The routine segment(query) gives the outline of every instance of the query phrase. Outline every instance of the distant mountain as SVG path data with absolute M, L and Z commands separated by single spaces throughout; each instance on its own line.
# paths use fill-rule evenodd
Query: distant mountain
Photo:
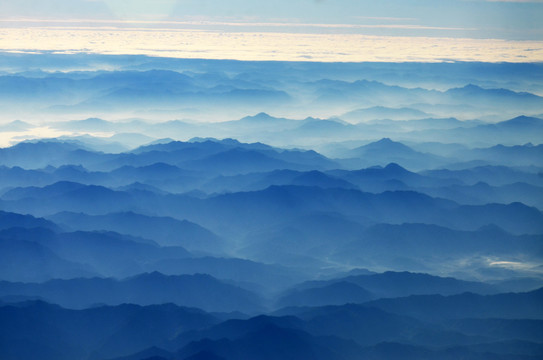
M 285 129 L 292 129 L 299 126 L 301 121 L 293 120 L 290 119 L 273 117 L 266 113 L 261 112 L 253 116 L 246 116 L 239 120 L 224 122 L 218 125 L 222 128 L 230 130 L 234 129 L 236 131 L 244 133 L 250 131 L 258 130 L 263 131 L 269 130 L 274 131 Z
M 523 106 L 527 109 L 540 109 L 543 104 L 543 98 L 530 93 L 520 92 L 516 92 L 506 89 L 485 89 L 473 84 L 469 84 L 464 87 L 450 89 L 443 94 L 456 101 L 474 103 L 483 106 L 498 106 L 502 108 L 509 106 Z
M 313 86 L 315 93 L 315 105 L 340 105 L 352 107 L 357 106 L 370 106 L 377 103 L 385 107 L 392 107 L 397 106 L 397 102 L 400 98 L 406 103 L 414 103 L 421 102 L 423 98 L 439 100 L 441 93 L 420 88 L 416 89 L 408 89 L 403 87 L 387 85 L 378 81 L 358 80 L 351 82 L 344 81 L 323 79 L 315 82 Z
M 415 130 L 434 129 L 445 129 L 464 128 L 468 128 L 475 127 L 482 122 L 475 120 L 459 120 L 455 118 L 451 117 L 449 118 L 426 118 L 407 122 L 407 126 Z
M 14 227 L 27 228 L 29 229 L 34 228 L 43 228 L 54 231 L 59 231 L 60 229 L 58 225 L 50 221 L 46 220 L 42 218 L 36 218 L 30 215 L 25 215 L 0 211 L 0 230 L 3 230 Z
M 250 89 L 234 89 L 215 96 L 216 99 L 227 104 L 232 101 L 238 102 L 242 104 L 245 103 L 258 102 L 262 105 L 269 105 L 271 104 L 276 105 L 280 104 L 285 105 L 291 102 L 292 98 L 286 91 L 271 89 L 248 88 Z
M 415 153 L 409 147 L 399 142 L 395 142 L 388 138 L 384 138 L 380 140 L 358 148 L 353 151 L 359 151 L 364 154 L 369 153 L 376 153 L 382 151 L 387 151 L 400 153 L 401 152 L 406 152 Z
M 527 206 L 519 202 L 515 202 L 510 204 L 497 204 L 475 205 L 464 205 L 452 211 L 451 216 L 456 219 L 456 226 L 463 229 L 471 230 L 475 230 L 476 226 L 467 226 L 473 223 L 474 218 L 478 218 L 481 224 L 478 228 L 485 224 L 498 225 L 503 229 L 514 234 L 539 234 L 543 233 L 543 226 L 541 221 L 543 218 L 543 213 L 536 208 Z
M 206 273 L 216 278 L 237 284 L 248 289 L 253 289 L 258 292 L 263 292 L 268 293 L 289 287 L 305 278 L 307 276 L 303 270 L 281 266 L 276 264 L 267 264 L 240 258 L 234 258 L 212 257 L 173 258 L 165 258 L 152 263 L 146 264 L 145 268 L 149 271 L 158 271 L 164 274 L 170 275 Z
M 132 277 L 119 280 L 108 278 L 81 278 L 69 280 L 53 280 L 42 283 L 30 283 L 0 282 L 0 292 L 1 296 L 12 295 L 38 296 L 48 301 L 72 308 L 84 308 L 97 304 L 116 305 L 126 303 L 133 303 L 141 305 L 172 303 L 184 306 L 197 307 L 208 311 L 223 312 L 241 311 L 251 313 L 262 310 L 259 298 L 253 293 L 235 286 L 224 283 L 208 275 L 199 274 L 191 275 L 168 276 L 156 272 L 142 274 Z
M 243 143 L 230 139 L 219 140 L 213 139 L 204 139 L 204 141 L 180 142 L 174 142 L 163 144 L 158 144 L 141 147 L 135 150 L 130 154 L 115 160 L 115 165 L 128 164 L 139 166 L 160 162 L 206 173 L 219 174 L 223 173 L 230 174 L 269 171 L 277 169 L 293 169 L 302 170 L 325 169 L 337 167 L 337 163 L 313 151 L 291 150 L 283 150 L 259 143 Z
M 11 360 L 210 360 L 268 359 L 407 360 L 535 360 L 543 357 L 543 130 L 541 86 L 543 64 L 424 63 L 338 63 L 180 59 L 162 57 L 0 53 L 1 138 L 3 146 L 21 142 L 0 150 L 0 359 Z
M 56 128 L 75 131 L 99 132 L 103 132 L 114 131 L 118 129 L 115 123 L 105 120 L 98 118 L 89 118 L 82 120 L 75 120 L 64 122 L 56 122 L 52 125 Z
M 304 134 L 302 136 L 316 136 L 322 137 L 328 134 L 334 134 L 335 136 L 347 134 L 356 129 L 353 125 L 346 123 L 333 119 L 324 120 L 318 119 L 311 119 L 309 120 L 305 120 L 303 124 L 296 129 L 296 133 Z
M 388 221 L 397 221 L 401 218 L 403 222 L 422 216 L 438 215 L 438 208 L 456 207 L 452 203 L 427 197 L 420 194 L 409 192 L 392 192 L 375 195 L 354 190 L 337 188 L 325 189 L 314 187 L 286 186 L 273 186 L 261 191 L 221 195 L 207 199 L 204 202 L 213 209 L 213 213 L 219 211 L 230 220 L 231 225 L 242 220 L 244 225 L 249 221 L 260 224 L 260 229 L 266 224 L 272 223 L 276 224 L 290 219 L 294 216 L 308 212 L 333 212 L 354 215 L 363 219 L 369 218 L 374 220 L 381 219 L 385 208 Z M 392 208 L 387 205 L 396 204 Z M 409 203 L 409 211 L 405 206 Z
M 543 300 L 543 289 L 522 293 L 512 293 L 483 296 L 471 293 L 467 293 L 445 297 L 440 295 L 424 295 L 393 299 L 382 299 L 370 302 L 365 305 L 379 308 L 389 312 L 410 316 L 429 321 L 439 321 L 443 319 L 490 318 L 515 319 L 543 319 L 543 309 L 541 305 Z
M 518 116 L 518 117 L 505 121 L 500 122 L 494 125 L 500 128 L 514 130 L 525 128 L 532 131 L 538 129 L 543 129 L 543 119 L 535 117 L 522 116 Z
M 406 120 L 421 119 L 430 117 L 430 114 L 424 112 L 413 108 L 391 108 L 380 106 L 376 106 L 368 108 L 354 110 L 340 116 L 340 118 L 350 121 L 366 121 L 379 119 L 402 120 Z
M 430 223 L 462 230 L 475 230 L 485 225 L 499 223 L 504 230 L 517 234 L 524 233 L 537 233 L 543 230 L 543 214 L 536 209 L 517 203 L 506 205 L 494 204 L 471 206 L 463 206 L 448 200 L 434 198 L 412 191 L 390 191 L 379 194 L 373 194 L 351 189 L 310 187 L 306 186 L 274 186 L 258 191 L 217 195 L 201 199 L 185 195 L 160 195 L 150 192 L 134 194 L 110 190 L 104 187 L 60 183 L 38 189 L 15 189 L 8 192 L 1 198 L 4 209 L 15 212 L 24 212 L 39 215 L 64 211 L 83 212 L 96 215 L 106 213 L 149 208 L 152 203 L 154 213 L 160 216 L 173 216 L 197 223 L 215 232 L 224 232 L 230 236 L 232 231 L 246 233 L 257 228 L 262 229 L 308 212 L 334 212 L 376 222 L 399 223 Z
M 414 141 L 410 141 L 405 143 L 418 152 L 429 153 L 445 157 L 449 157 L 456 152 L 463 150 L 467 148 L 465 145 L 457 143 L 443 143 L 434 141 L 422 142 Z
M 143 264 L 163 259 L 189 258 L 191 254 L 181 247 L 160 247 L 154 243 L 144 239 L 132 237 L 111 232 L 90 232 L 54 233 L 49 230 L 41 228 L 26 229 L 20 228 L 11 228 L 6 230 L 0 231 L 0 235 L 6 250 L 14 256 L 18 253 L 19 263 L 14 259 L 10 261 L 12 269 L 4 274 L 11 276 L 3 278 L 17 281 L 22 280 L 41 281 L 53 278 L 64 278 L 73 277 L 73 270 L 69 271 L 65 266 L 58 269 L 54 264 L 55 258 L 61 265 L 68 262 L 78 264 L 71 267 L 73 268 L 88 269 L 87 274 L 91 272 L 107 276 L 127 276 L 141 272 Z M 33 273 L 26 270 L 27 263 L 21 260 L 34 253 L 22 251 L 26 247 L 40 249 L 43 253 L 45 259 L 52 258 L 50 262 L 46 261 L 36 261 L 31 268 L 37 271 Z M 18 271 L 22 274 L 22 278 L 15 277 Z M 53 269 L 57 269 L 53 274 L 49 274 Z M 65 273 L 60 269 L 66 269 Z
M 167 360 L 172 357 L 172 353 L 170 352 L 155 346 L 146 349 L 130 355 L 126 356 L 122 356 L 114 359 L 117 360 L 140 360 L 144 359 L 149 360 Z M 202 359 L 207 359 L 208 354 L 204 354 L 205 357 Z M 208 360 L 215 360 L 212 357 Z M 221 358 L 216 358 L 219 359 Z
M 363 231 L 364 225 L 335 213 L 326 212 L 322 211 L 303 216 L 294 216 L 279 224 L 274 224 L 271 228 L 261 229 L 248 234 L 243 243 L 245 247 L 240 252 L 251 258 L 266 262 L 276 263 L 294 266 L 302 266 L 305 262 L 310 263 L 319 259 L 328 257 L 333 250 L 340 246 L 358 238 Z M 330 238 L 336 239 L 331 243 Z
M 315 336 L 335 336 L 354 341 L 363 346 L 370 346 L 385 341 L 393 341 L 408 342 L 409 337 L 427 327 L 427 325 L 413 318 L 395 314 L 373 307 L 355 304 L 344 304 L 346 305 L 317 307 L 287 308 L 278 312 L 295 316 L 304 321 L 303 329 Z
M 538 296 L 537 292 L 484 296 L 467 293 L 446 297 L 435 295 L 415 296 L 393 299 L 383 299 L 370 302 L 361 305 L 349 304 L 338 306 L 286 308 L 278 311 L 277 315 L 288 315 L 295 316 L 303 320 L 303 329 L 314 335 L 333 335 L 356 340 L 360 344 L 371 346 L 384 341 L 395 341 L 433 348 L 480 344 L 507 339 L 538 342 L 537 337 L 541 332 L 540 327 L 542 320 L 522 319 L 526 316 L 540 318 L 541 307 L 537 305 Z M 515 319 L 496 318 L 492 315 L 505 310 L 504 314 L 507 318 L 519 316 Z M 526 309 L 515 308 L 515 304 L 525 304 Z M 458 300 L 457 307 L 453 302 Z
M 196 224 L 186 220 L 181 221 L 170 217 L 155 217 L 142 215 L 132 212 L 112 213 L 104 215 L 97 215 L 93 216 L 80 213 L 76 213 L 62 212 L 49 217 L 53 221 L 75 230 L 83 230 L 87 231 L 100 230 L 107 230 L 154 240 L 163 246 L 180 246 L 192 251 L 198 251 L 212 253 L 222 253 L 226 244 L 223 240 L 208 230 Z
M 200 159 L 186 162 L 182 165 L 195 170 L 204 171 L 209 171 L 210 168 L 214 173 L 225 174 L 230 174 L 247 173 L 257 171 L 270 171 L 276 169 L 296 169 L 301 166 L 287 162 L 281 159 L 274 158 L 260 152 L 252 150 L 247 150 L 240 148 L 235 148 Z
M 515 348 L 514 347 L 500 346 L 500 343 L 493 343 L 486 346 L 459 346 L 435 348 L 436 347 L 425 347 L 395 342 L 383 342 L 383 343 L 363 349 L 359 354 L 365 358 L 375 360 L 453 360 L 463 358 L 467 358 L 475 360 L 483 360 L 498 359 L 502 360 L 511 359 L 518 359 L 535 360 L 540 355 L 539 351 L 528 355 L 521 348 L 530 346 L 537 347 L 537 345 L 532 343 L 524 343 Z
M 202 171 L 228 175 L 270 171 L 278 169 L 286 169 L 301 170 L 331 168 L 338 164 L 313 151 L 307 151 L 287 150 L 283 151 L 247 149 L 244 147 L 237 147 L 195 160 L 190 160 L 180 164 L 186 168 Z
M 300 295 L 308 296 L 308 301 L 326 301 L 326 298 L 332 299 L 336 292 L 338 301 L 363 303 L 367 301 L 351 301 L 339 300 L 352 298 L 348 291 L 356 291 L 368 300 L 382 297 L 389 298 L 422 294 L 439 294 L 446 295 L 457 294 L 469 291 L 484 294 L 497 293 L 498 289 L 485 283 L 465 281 L 452 278 L 439 277 L 421 273 L 401 272 L 389 272 L 365 275 L 355 275 L 322 281 L 310 281 L 300 284 L 285 292 L 279 303 L 285 306 L 307 306 L 303 304 L 290 304 L 289 301 L 299 299 Z M 337 287 L 337 292 L 331 290 L 336 289 L 333 285 Z M 346 291 L 339 291 L 343 287 Z M 345 284 L 350 284 L 348 288 Z
M 275 170 L 268 172 L 262 172 L 245 174 L 241 174 L 230 176 L 219 176 L 212 179 L 199 188 L 209 193 L 214 193 L 249 191 L 262 190 L 273 185 L 288 185 L 315 186 L 323 188 L 333 188 L 337 187 L 344 188 L 356 188 L 355 185 L 333 174 L 317 170 L 307 171 L 300 171 L 284 169 L 282 170 Z
M 67 90 L 74 85 L 74 80 L 66 78 L 41 78 L 27 77 L 20 75 L 9 74 L 0 76 L 0 101 L 5 104 L 11 106 L 14 104 L 19 105 L 26 100 L 30 100 L 32 104 L 45 104 L 63 99 L 65 101 L 74 101 L 74 96 Z
M 266 358 L 275 359 L 275 353 L 268 350 L 269 346 L 278 346 L 281 350 L 277 356 L 289 358 L 290 351 L 286 355 L 281 351 L 291 349 L 295 354 L 300 347 L 308 345 L 308 340 L 318 341 L 327 358 L 356 359 L 362 354 L 365 358 L 378 360 L 393 359 L 425 359 L 429 360 L 466 358 L 473 359 L 505 359 L 509 357 L 520 358 L 535 359 L 541 352 L 541 347 L 537 343 L 526 340 L 512 340 L 518 338 L 534 338 L 519 328 L 515 329 L 510 325 L 538 326 L 536 322 L 532 324 L 523 320 L 513 322 L 499 319 L 480 321 L 479 326 L 470 327 L 467 323 L 463 330 L 473 335 L 467 335 L 456 330 L 457 325 L 446 323 L 440 324 L 441 328 L 409 318 L 358 305 L 346 305 L 315 308 L 291 309 L 299 318 L 289 316 L 277 317 L 261 316 L 245 320 L 230 320 L 203 330 L 183 334 L 175 340 L 175 344 L 184 345 L 178 352 L 165 355 L 159 349 L 151 348 L 145 352 L 175 359 L 236 359 L 255 358 L 256 345 L 265 350 L 260 355 L 264 354 Z M 510 329 L 506 332 L 492 332 L 491 336 L 484 336 L 480 328 L 485 325 L 490 326 L 499 323 Z M 300 356 L 304 358 L 308 353 L 317 358 L 310 348 L 305 348 Z M 260 336 L 269 335 L 266 342 L 261 343 Z M 501 337 L 511 340 L 497 340 Z M 134 359 L 138 357 L 125 358 Z
M 253 83 L 251 87 L 242 86 L 232 81 L 232 86 L 213 86 L 213 82 L 207 84 L 196 81 L 192 76 L 175 71 L 154 69 L 145 71 L 104 71 L 86 79 L 73 79 L 69 84 L 67 79 L 63 79 L 63 86 L 67 91 L 74 90 L 78 87 L 84 87 L 87 97 L 82 101 L 74 103 L 58 101 L 51 109 L 57 111 L 69 111 L 76 112 L 108 109 L 110 111 L 118 111 L 129 105 L 134 109 L 146 110 L 156 107 L 169 110 L 178 108 L 182 106 L 206 106 L 232 106 L 238 103 L 252 110 L 258 106 L 247 107 L 247 104 L 257 104 L 261 107 L 272 104 L 284 104 L 289 102 L 291 98 L 289 94 L 282 90 L 259 84 Z M 49 76 L 42 79 L 43 86 L 51 86 L 52 80 Z
M 20 228 L 12 228 L 9 230 L 0 231 L 0 278 L 4 280 L 19 281 L 44 281 L 54 278 L 70 278 L 96 275 L 96 271 L 88 265 L 81 264 L 71 260 L 63 259 L 48 247 L 34 240 L 44 236 L 52 238 L 55 237 L 50 230 L 43 229 L 27 230 Z M 29 237 L 17 238 L 15 233 L 22 233 Z
M 79 144 L 85 148 L 96 152 L 113 153 L 121 153 L 137 147 L 151 142 L 154 138 L 140 133 L 136 133 L 134 127 L 141 128 L 141 132 L 147 132 L 146 127 L 151 125 L 139 125 L 138 121 L 134 120 L 127 123 L 118 123 L 97 119 L 89 119 L 78 121 L 72 121 L 65 123 L 52 123 L 50 127 L 64 127 L 65 124 L 69 131 L 83 132 L 87 131 L 93 134 L 97 134 L 97 136 L 87 134 L 83 135 L 66 135 L 55 138 L 59 141 Z M 108 136 L 103 136 L 105 130 L 115 134 Z M 83 126 L 83 130 L 78 128 Z M 85 129 L 88 125 L 89 129 Z
M 155 162 L 151 155 L 148 157 L 143 155 L 133 159 L 133 163 L 138 166 L 122 166 L 107 173 L 101 180 L 101 184 L 117 186 L 120 185 L 125 186 L 135 183 L 142 183 L 159 190 L 158 193 L 171 192 L 183 192 L 193 188 L 201 182 L 199 175 L 193 171 L 182 169 L 180 167 L 163 162 Z M 166 157 L 157 156 L 158 159 L 168 161 L 176 156 L 164 156 Z M 155 189 L 150 191 L 157 192 Z
M 159 195 L 163 195 L 167 194 L 167 192 L 158 188 L 154 186 L 138 182 L 136 182 L 123 186 L 121 186 L 115 189 L 114 190 L 126 192 L 130 193 L 139 192 L 151 192 L 155 193 Z
M 343 359 L 344 357 L 337 353 L 337 349 L 332 349 L 321 339 L 312 337 L 304 332 L 281 328 L 271 325 L 269 325 L 240 338 L 231 340 L 227 339 L 214 341 L 204 340 L 190 344 L 178 352 L 179 359 L 233 359 L 246 360 L 262 357 L 268 359 L 300 359 L 308 356 L 313 359 Z M 353 343 L 352 348 L 357 348 Z
M 77 232 L 59 234 L 57 238 L 57 246 L 52 245 L 51 248 L 62 257 L 74 260 L 83 263 L 91 264 L 101 274 L 107 276 L 126 276 L 140 272 L 143 264 L 165 258 L 185 258 L 193 255 L 182 247 L 159 247 L 154 243 L 141 238 L 136 238 L 111 232 L 89 232 L 75 231 Z
M 416 170 L 419 169 L 426 169 L 438 166 L 444 162 L 444 159 L 434 155 L 421 153 L 416 151 L 401 143 L 393 141 L 387 137 L 380 140 L 354 149 L 349 152 L 344 154 L 343 157 L 348 158 L 356 158 L 358 161 L 351 161 L 352 166 L 358 163 L 360 167 L 380 165 L 384 166 L 390 163 L 397 163 L 402 166 Z
M 54 197 L 65 193 L 79 190 L 85 187 L 85 185 L 73 182 L 64 181 L 49 185 L 42 188 L 37 187 L 15 188 L 10 190 L 2 195 L 2 198 L 6 200 L 19 200 L 27 198 L 38 197 Z
M 201 338 L 213 340 L 219 340 L 224 338 L 233 339 L 239 338 L 258 330 L 264 326 L 270 325 L 284 328 L 301 329 L 303 325 L 301 319 L 293 316 L 278 316 L 256 315 L 258 316 L 242 319 L 232 318 L 206 329 L 203 329 L 197 332 L 192 332 L 182 333 L 177 337 L 171 341 L 171 346 L 179 347 Z
M 495 164 L 500 164 L 520 166 L 543 166 L 543 161 L 540 159 L 543 158 L 543 144 L 537 145 L 528 144 L 526 145 L 520 145 L 510 146 L 498 145 L 488 148 L 478 148 L 460 152 L 455 155 L 466 160 L 485 160 Z
M 103 213 L 111 211 L 118 211 L 134 207 L 133 197 L 129 194 L 125 192 L 114 191 L 102 186 L 86 185 L 70 182 L 59 182 L 40 188 L 33 187 L 23 188 L 16 188 L 9 191 L 1 197 L 6 208 L 15 208 L 20 209 L 27 208 L 22 212 L 28 212 L 29 207 L 35 209 L 34 213 L 47 213 L 65 211 L 81 212 L 84 209 L 89 209 L 91 214 Z M 7 206 L 9 201 L 13 206 Z
M 459 180 L 454 178 L 446 179 L 442 177 L 438 178 L 432 178 L 432 176 L 427 176 L 423 173 L 418 173 L 412 172 L 395 163 L 390 163 L 383 167 L 378 166 L 357 170 L 334 170 L 327 173 L 350 182 L 356 185 L 364 191 L 373 192 L 381 192 L 389 190 L 405 190 L 414 189 L 422 187 L 434 187 L 457 184 L 463 184 Z
M 339 281 L 320 287 L 315 287 L 292 291 L 282 297 L 278 302 L 277 307 L 300 306 L 311 306 L 340 305 L 348 303 L 363 303 L 375 298 L 373 294 L 352 282 L 346 281 Z
M 12 187 L 37 186 L 44 186 L 56 182 L 57 180 L 53 175 L 46 171 L 42 170 L 30 170 L 24 169 L 18 166 L 10 167 L 0 165 L 0 187 L 3 188 L 3 192 Z
M 297 120 L 297 126 L 293 128 L 281 129 L 276 129 L 272 132 L 271 130 L 263 133 L 263 137 L 267 142 L 272 143 L 281 144 L 286 147 L 291 147 L 294 145 L 306 147 L 310 147 L 317 149 L 318 146 L 328 142 L 337 142 L 345 140 L 354 140 L 359 139 L 364 136 L 364 132 L 356 126 L 337 118 L 331 118 L 323 119 L 310 117 L 303 120 Z
M 99 155 L 81 148 L 80 146 L 71 143 L 56 141 L 40 141 L 38 142 L 22 142 L 12 147 L 0 149 L 0 162 L 5 166 L 18 166 L 29 169 L 34 169 L 46 167 L 48 165 L 58 166 L 68 164 L 80 164 L 87 161 L 98 161 Z
M 215 317 L 200 310 L 180 307 L 170 304 L 148 306 L 144 307 L 126 304 L 113 307 L 102 306 L 83 310 L 71 310 L 37 301 L 0 306 L 0 331 L 2 335 L 2 345 L 0 349 L 0 356 L 4 359 L 22 359 L 67 360 L 83 358 L 113 358 L 141 351 L 174 336 L 179 332 L 201 329 L 219 322 Z
M 444 187 L 432 188 L 417 188 L 417 190 L 425 193 L 431 196 L 450 199 L 459 203 L 470 205 L 480 205 L 493 202 L 504 203 L 520 202 L 529 206 L 533 206 L 543 211 L 543 186 L 536 186 L 522 182 L 517 182 L 506 185 L 498 186 L 492 186 L 484 182 L 479 182 L 471 186 L 461 185 L 453 185 Z
M 543 178 L 536 173 L 524 171 L 521 169 L 504 166 L 479 166 L 458 170 L 441 169 L 431 170 L 427 170 L 420 173 L 422 175 L 427 175 L 444 181 L 447 179 L 456 179 L 460 180 L 466 184 L 471 185 L 475 184 L 479 182 L 484 182 L 490 185 L 497 186 L 502 186 L 519 182 L 523 182 L 534 185 L 543 186 Z
M 237 146 L 243 146 L 238 142 L 233 146 L 233 144 L 225 141 L 217 141 L 214 139 L 207 139 L 204 141 L 192 141 L 186 142 L 178 141 L 164 142 L 142 146 L 132 151 L 132 153 L 137 154 L 152 152 L 175 152 L 183 150 L 190 150 L 197 153 L 199 157 L 208 156 Z
M 304 150 L 292 149 L 290 150 L 285 150 L 274 152 L 267 152 L 266 154 L 275 158 L 281 159 L 285 161 L 292 162 L 297 164 L 299 169 L 308 171 L 309 170 L 320 170 L 333 169 L 338 167 L 340 165 L 335 161 L 330 159 L 312 150 Z
M 244 321 L 238 321 L 232 320 L 213 327 L 203 333 L 202 340 L 194 341 L 184 346 L 176 353 L 175 358 L 184 359 L 194 355 L 196 359 L 199 353 L 212 354 L 210 358 L 243 359 L 265 358 L 270 359 L 297 359 L 309 357 L 313 359 L 343 359 L 347 356 L 354 354 L 361 348 L 353 342 L 331 337 L 315 337 L 297 328 L 297 319 L 289 318 L 277 318 L 260 316 Z
M 393 268 L 403 268 L 421 271 L 425 270 L 427 266 L 438 268 L 445 262 L 463 259 L 476 259 L 480 256 L 495 256 L 501 258 L 512 258 L 517 256 L 538 258 L 543 252 L 543 248 L 540 244 L 543 239 L 540 235 L 512 235 L 495 226 L 488 226 L 472 231 L 461 231 L 435 225 L 423 224 L 404 224 L 398 225 L 380 224 L 371 227 L 360 233 L 357 239 L 341 247 L 333 258 L 342 261 L 351 261 L 362 264 L 386 264 Z
M 324 188 L 356 188 L 356 186 L 342 179 L 331 176 L 326 174 L 319 171 L 313 170 L 315 171 L 305 172 L 294 178 L 290 184 L 292 185 L 311 186 L 316 186 Z
M 9 123 L 2 125 L 0 125 L 0 131 L 9 132 L 15 132 L 26 131 L 31 129 L 35 127 L 36 126 L 20 120 L 16 120 Z
M 486 146 L 491 146 L 497 144 L 502 144 L 510 146 L 532 142 L 536 144 L 541 144 L 543 140 L 541 133 L 543 126 L 542 119 L 523 116 L 519 116 L 510 120 L 496 123 L 488 123 L 466 128 L 461 128 L 451 129 L 444 131 L 428 131 L 417 134 L 421 137 L 432 137 L 434 141 L 448 142 L 450 138 L 461 139 L 462 143 L 468 144 L 472 143 L 476 144 L 478 143 L 489 144 Z
M 120 153 L 128 150 L 129 147 L 119 142 L 112 139 L 112 137 L 105 138 L 103 137 L 96 137 L 89 135 L 69 136 L 61 136 L 57 138 L 59 141 L 66 142 L 71 142 L 77 144 L 82 147 L 90 151 L 110 153 Z
M 538 344 L 541 320 L 516 320 L 479 318 L 446 320 L 441 316 L 435 317 L 428 323 L 409 317 L 383 311 L 378 308 L 352 304 L 309 308 L 292 308 L 281 310 L 296 316 L 259 316 L 244 320 L 229 320 L 221 322 L 215 317 L 196 309 L 181 308 L 170 304 L 149 306 L 123 305 L 112 307 L 102 306 L 84 310 L 69 310 L 41 302 L 28 302 L 17 304 L 0 306 L 0 316 L 7 341 L 2 348 L 2 357 L 18 354 L 20 359 L 32 359 L 38 354 L 45 359 L 68 359 L 89 356 L 129 360 L 146 358 L 183 359 L 252 359 L 264 356 L 269 359 L 305 358 L 308 354 L 317 359 L 355 359 L 362 354 L 369 359 L 455 359 L 461 357 L 472 359 L 505 359 L 509 358 L 536 359 L 542 352 Z M 505 301 L 504 305 L 521 312 L 509 298 L 525 294 L 500 294 L 491 298 Z M 424 307 L 426 295 L 397 300 L 417 300 Z M 14 326 L 24 321 L 31 323 L 31 328 Z M 430 315 L 436 311 L 432 308 L 428 308 Z M 457 297 L 473 295 L 464 294 Z

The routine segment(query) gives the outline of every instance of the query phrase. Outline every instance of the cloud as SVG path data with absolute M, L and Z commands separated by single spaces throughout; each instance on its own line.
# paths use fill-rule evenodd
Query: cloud
M 245 0 L 45 0 L 30 0 L 4 1 L 0 0 L 0 19 L 48 19 L 137 20 L 141 21 L 206 19 L 232 21 L 228 19 L 252 19 L 256 22 L 267 24 L 268 28 L 287 29 L 286 24 L 296 31 L 348 31 L 353 32 L 357 29 L 380 29 L 371 24 L 381 25 L 382 33 L 372 30 L 365 33 L 392 35 L 391 30 L 405 29 L 413 35 L 413 30 L 434 36 L 471 37 L 513 39 L 523 40 L 540 39 L 543 30 L 538 9 L 543 4 L 543 0 L 418 0 L 414 1 L 402 0 L 371 1 L 367 0 L 277 0 L 273 2 L 261 0 L 249 2 Z M 229 25 L 213 24 L 217 26 L 241 27 L 246 25 Z M 482 30 L 476 35 L 472 35 L 473 27 Z M 252 31 L 245 27 L 243 31 Z
M 33 28 L 0 28 L 0 51 L 23 52 L 41 52 L 72 53 L 82 52 L 104 54 L 138 54 L 165 57 L 251 60 L 265 60 L 296 61 L 301 60 L 347 62 L 374 61 L 399 62 L 410 61 L 428 62 L 449 61 L 514 62 L 543 62 L 543 42 L 418 37 L 398 36 L 375 36 L 356 34 L 316 34 L 265 32 L 229 32 L 209 30 L 195 30 L 163 29 L 157 30 L 130 28 L 125 29 L 80 27 L 58 28 L 37 27 Z

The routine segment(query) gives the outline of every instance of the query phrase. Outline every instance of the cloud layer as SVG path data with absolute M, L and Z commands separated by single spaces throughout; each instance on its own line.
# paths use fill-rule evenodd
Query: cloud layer
M 429 62 L 444 61 L 523 62 L 543 62 L 543 42 L 438 38 L 420 37 L 374 36 L 354 34 L 303 34 L 268 32 L 229 32 L 190 30 L 175 30 L 123 29 L 109 28 L 103 29 L 71 27 L 73 28 L 0 28 L 0 50 L 12 52 L 37 52 L 49 51 L 61 53 L 138 54 L 183 58 L 258 60 L 348 62 L 373 61 L 380 62 L 417 61 Z

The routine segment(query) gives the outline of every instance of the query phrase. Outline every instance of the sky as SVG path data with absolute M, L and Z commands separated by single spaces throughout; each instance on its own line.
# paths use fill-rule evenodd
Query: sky
M 182 57 L 228 58 L 255 60 L 377 61 L 445 61 L 452 60 L 543 62 L 543 0 L 290 0 L 261 1 L 229 0 L 0 0 L 0 50 L 30 52 L 34 50 L 60 52 L 129 53 Z

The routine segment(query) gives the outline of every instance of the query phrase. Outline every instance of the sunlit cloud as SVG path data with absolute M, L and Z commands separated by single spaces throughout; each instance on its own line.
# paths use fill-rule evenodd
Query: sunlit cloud
M 139 54 L 164 57 L 252 60 L 350 62 L 370 61 L 387 62 L 410 61 L 434 61 L 538 62 L 543 61 L 543 41 L 509 41 L 505 40 L 398 36 L 375 36 L 356 34 L 310 34 L 304 33 L 215 31 L 135 28 L 122 29 L 104 26 L 104 28 L 72 27 L 50 27 L 4 28 L 0 29 L 0 50 L 12 52 L 36 52 L 114 54 Z
M 488 266 L 514 270 L 526 270 L 524 271 L 536 269 L 540 264 L 528 262 L 516 261 L 497 259 L 493 258 L 489 258 L 487 261 Z

